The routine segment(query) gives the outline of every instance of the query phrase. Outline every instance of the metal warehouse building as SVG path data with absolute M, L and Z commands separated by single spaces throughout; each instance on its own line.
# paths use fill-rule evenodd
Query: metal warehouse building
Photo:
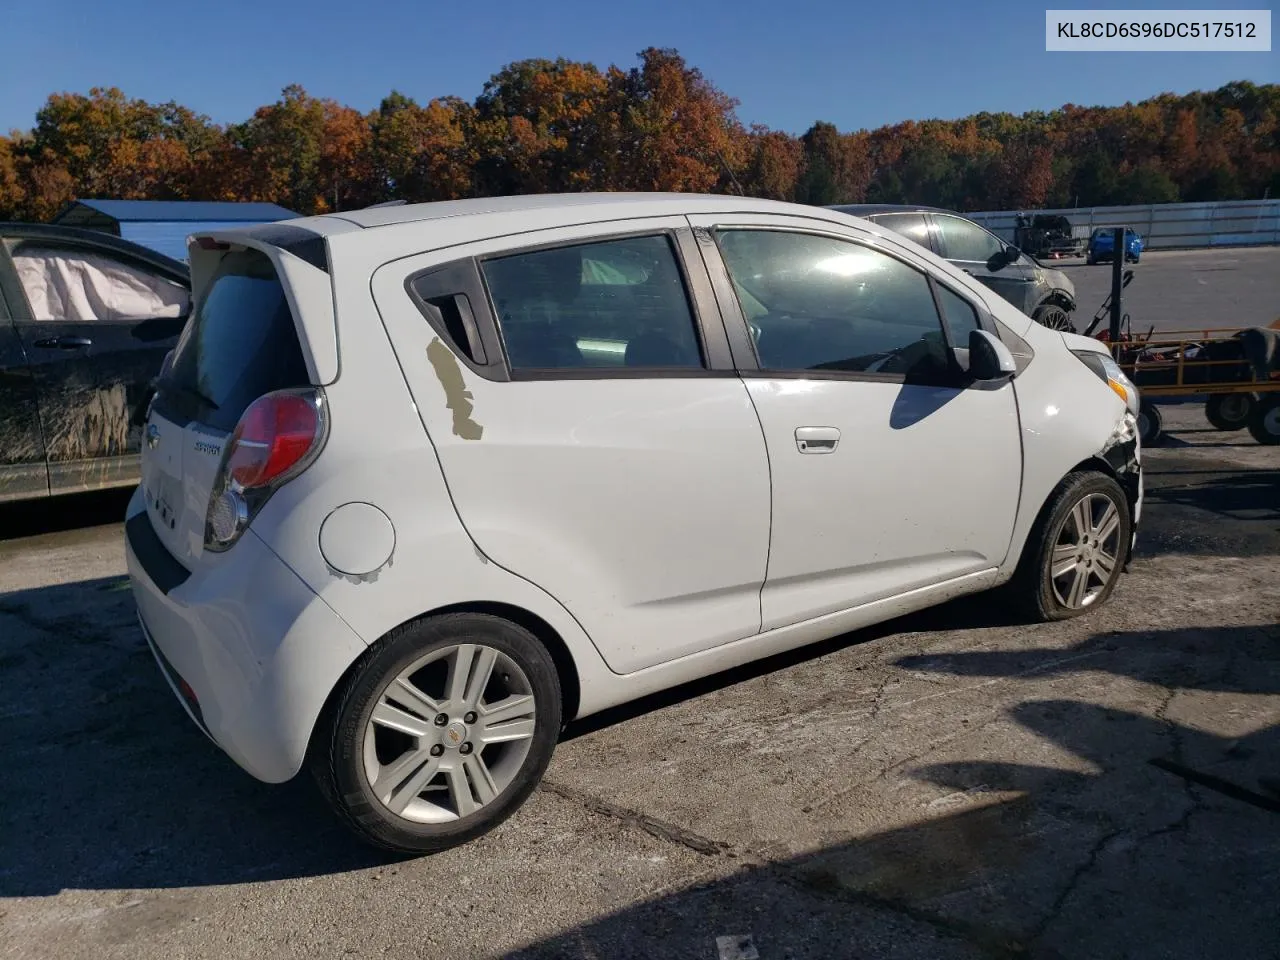
M 55 216 L 52 223 L 99 230 L 142 245 L 179 260 L 187 260 L 186 238 L 190 233 L 295 218 L 299 215 L 273 203 L 179 201 L 118 200 L 85 199 L 73 201 Z

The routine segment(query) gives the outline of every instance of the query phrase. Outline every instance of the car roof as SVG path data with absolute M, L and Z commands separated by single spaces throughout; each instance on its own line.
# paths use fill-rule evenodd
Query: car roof
M 565 223 L 575 223 L 679 214 L 738 212 L 767 212 L 811 216 L 828 208 L 754 198 L 724 195 L 648 192 L 600 192 L 547 194 L 481 198 L 374 207 L 333 213 L 305 219 L 308 224 L 324 220 L 342 220 L 366 229 L 384 226 L 449 218 L 508 214 L 565 212 Z M 286 221 L 302 225 L 304 220 Z
M 897 204 L 843 204 L 839 205 L 830 205 L 826 208 L 854 216 L 865 217 L 888 213 L 916 213 L 920 212 L 945 213 L 960 216 L 964 215 L 953 210 L 923 205 Z
M 99 230 L 58 225 L 0 221 L 0 237 L 15 239 L 25 239 L 51 241 L 61 240 L 86 243 L 144 261 L 162 271 L 181 278 L 184 282 L 189 283 L 189 269 L 187 265 L 150 248 Z

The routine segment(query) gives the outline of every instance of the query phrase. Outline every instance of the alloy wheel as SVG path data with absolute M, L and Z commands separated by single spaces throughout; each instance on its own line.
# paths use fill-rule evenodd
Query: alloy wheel
M 511 656 L 486 645 L 464 643 L 433 650 L 399 672 L 378 695 L 365 727 L 362 766 L 372 793 L 389 812 L 412 822 L 436 824 L 467 817 L 494 802 L 515 780 L 533 744 L 537 704 L 528 678 Z
M 1050 583 L 1055 597 L 1065 608 L 1078 609 L 1089 606 L 1102 594 L 1115 575 L 1122 549 L 1120 541 L 1121 521 L 1120 509 L 1110 496 L 1100 493 L 1089 493 L 1082 497 L 1063 518 L 1055 537 L 1049 570 Z

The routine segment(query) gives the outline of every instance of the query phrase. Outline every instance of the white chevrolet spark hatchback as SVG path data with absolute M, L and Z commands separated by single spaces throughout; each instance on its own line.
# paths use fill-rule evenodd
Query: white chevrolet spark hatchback
M 831 210 L 728 197 L 606 194 L 492 199 L 370 209 L 194 236 L 190 248 L 196 310 L 159 378 L 144 430 L 143 481 L 127 509 L 127 559 L 143 630 L 164 674 L 199 728 L 253 777 L 281 783 L 308 765 L 339 815 L 369 842 L 406 851 L 433 851 L 474 838 L 508 817 L 538 783 L 565 722 L 703 675 L 990 587 L 1037 618 L 1069 618 L 1105 602 L 1129 557 L 1143 496 L 1133 388 L 1098 342 L 1042 328 L 964 273 L 901 236 Z

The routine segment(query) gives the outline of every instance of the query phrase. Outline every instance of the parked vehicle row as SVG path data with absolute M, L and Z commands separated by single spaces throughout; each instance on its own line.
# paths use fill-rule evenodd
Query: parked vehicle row
M 368 842 L 405 851 L 433 851 L 469 840 L 499 824 L 535 789 L 566 721 L 741 663 L 976 591 L 999 587 L 1036 619 L 1072 618 L 1105 603 L 1128 559 L 1143 505 L 1135 391 L 1100 342 L 1041 327 L 965 271 L 895 233 L 832 210 L 732 197 L 612 194 L 499 198 L 362 210 L 195 237 L 190 249 L 197 305 L 146 411 L 141 483 L 127 509 L 125 554 L 142 625 L 161 670 L 196 724 L 253 777 L 279 783 L 308 767 L 338 815 Z
M 167 352 L 173 347 L 190 311 L 190 281 L 187 266 L 143 247 L 96 231 L 44 225 L 0 223 L 0 501 L 20 500 L 138 483 L 141 430 L 137 414 Z

